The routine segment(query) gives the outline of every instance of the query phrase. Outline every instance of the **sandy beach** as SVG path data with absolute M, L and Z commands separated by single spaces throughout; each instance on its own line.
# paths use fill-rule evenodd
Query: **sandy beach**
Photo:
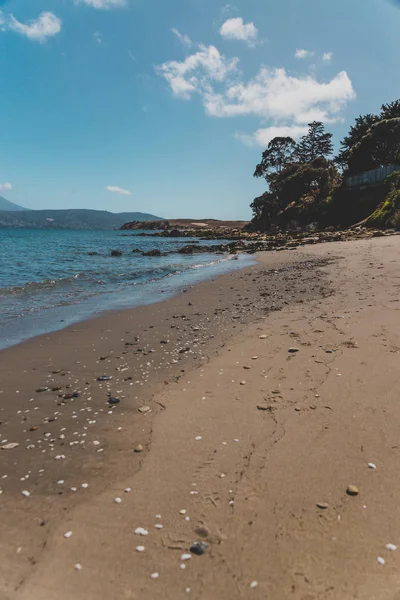
M 398 397 L 400 341 L 400 237 L 395 235 L 351 242 L 337 242 L 303 247 L 289 251 L 257 254 L 258 264 L 189 288 L 174 299 L 150 306 L 111 313 L 52 334 L 41 336 L 0 352 L 1 489 L 0 600 L 186 599 L 224 600 L 247 598 L 277 600 L 400 599 L 399 551 L 400 542 Z

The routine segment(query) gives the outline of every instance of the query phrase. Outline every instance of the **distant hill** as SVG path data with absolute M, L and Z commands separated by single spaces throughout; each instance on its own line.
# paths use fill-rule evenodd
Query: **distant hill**
M 32 210 L 2 209 L 0 212 L 0 227 L 17 228 L 33 228 L 48 229 L 52 228 L 75 229 L 118 229 L 125 223 L 129 221 L 162 221 L 162 218 L 149 214 L 139 212 L 115 213 L 87 209 L 45 210 Z
M 0 211 L 13 211 L 15 212 L 20 211 L 24 211 L 28 210 L 14 203 L 9 201 L 3 197 L 0 196 Z

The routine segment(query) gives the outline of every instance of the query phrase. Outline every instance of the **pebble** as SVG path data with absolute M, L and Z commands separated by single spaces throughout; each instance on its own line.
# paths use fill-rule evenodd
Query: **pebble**
M 159 573 L 157 572 L 153 573 L 152 573 L 150 577 L 153 579 L 157 579 L 159 577 Z
M 72 535 L 72 531 L 69 531 L 64 534 L 64 538 L 69 539 Z
M 2 445 L 0 449 L 7 450 L 13 449 L 19 446 L 19 443 L 9 443 L 4 445 Z
M 137 453 L 139 453 L 143 451 L 144 448 L 143 447 L 141 444 L 139 444 L 134 448 L 134 452 Z
M 163 527 L 163 525 L 161 524 L 155 524 L 154 528 L 155 527 L 157 529 L 162 529 Z
M 146 413 L 150 411 L 152 409 L 149 406 L 145 405 L 146 406 L 143 406 L 137 409 L 141 413 Z
M 113 397 L 109 397 L 108 402 L 111 405 L 115 405 L 120 403 L 120 399 L 118 398 Z
M 195 441 L 200 441 L 202 438 L 202 436 L 196 436 L 195 439 Z
M 76 571 L 81 571 L 82 569 L 82 568 L 81 564 L 77 563 L 74 567 Z
M 137 527 L 139 528 L 136 528 L 134 533 L 137 535 L 143 536 L 147 536 L 149 531 L 141 527 Z
M 385 548 L 390 551 L 395 551 L 397 550 L 397 546 L 393 544 L 390 543 L 386 545 Z
M 258 586 L 258 582 L 256 581 L 252 581 L 250 584 L 250 588 L 253 589 L 257 587 Z
M 208 548 L 209 546 L 207 543 L 199 541 L 195 541 L 190 548 L 190 552 L 195 555 L 199 556 L 203 555 Z
M 299 352 L 299 349 L 294 347 L 292 347 L 288 349 L 288 352 L 291 353 L 295 353 Z
M 125 494 L 126 493 L 130 493 L 131 492 L 131 488 L 128 487 L 124 489 Z
M 268 336 L 265 334 L 263 334 L 259 336 L 259 339 L 267 339 Z
M 242 381 L 241 380 L 240 385 L 246 385 L 247 382 L 246 381 Z
M 210 532 L 207 527 L 203 526 L 200 526 L 195 529 L 195 532 L 199 537 L 206 538 L 210 537 Z
M 23 496 L 28 497 L 30 496 L 30 492 L 26 490 L 23 490 L 21 493 Z
M 80 486 L 85 489 L 88 488 L 88 483 L 84 483 Z
M 382 565 L 386 564 L 385 563 L 385 559 L 384 558 L 379 556 L 377 559 L 378 563 Z
M 346 491 L 347 495 L 353 496 L 357 496 L 359 493 L 359 492 L 358 488 L 354 485 L 349 485 Z
M 49 390 L 49 388 L 44 386 L 42 387 L 40 387 L 35 390 L 38 393 L 44 392 Z
M 181 515 L 185 515 L 187 511 L 185 510 L 187 509 L 181 509 L 180 512 Z
M 99 376 L 97 379 L 97 381 L 105 381 L 112 380 L 113 378 L 112 376 L 102 375 L 104 376 Z
M 316 505 L 318 508 L 322 509 L 326 509 L 330 506 L 326 503 L 322 502 L 318 502 Z
M 181 555 L 181 560 L 184 561 L 190 560 L 192 558 L 191 554 L 187 553 L 185 553 Z
M 114 502 L 118 504 L 122 503 L 122 499 L 120 497 L 116 497 L 114 500 Z
M 137 546 L 136 549 L 137 552 L 143 552 L 145 551 L 145 547 L 143 546 Z
M 377 468 L 375 464 L 373 463 L 368 463 L 368 467 L 371 469 L 375 469 Z

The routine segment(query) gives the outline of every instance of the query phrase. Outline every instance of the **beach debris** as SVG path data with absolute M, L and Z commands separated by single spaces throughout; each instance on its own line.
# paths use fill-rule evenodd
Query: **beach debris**
M 114 502 L 118 504 L 122 503 L 122 499 L 120 497 L 116 497 L 114 500 Z
M 152 409 L 148 406 L 146 405 L 144 406 L 143 406 L 139 408 L 138 409 L 139 412 L 143 414 L 148 412 Z
M 377 556 L 377 562 L 381 565 L 385 565 L 385 560 L 384 558 L 379 556 L 378 558 Z
M 252 589 L 253 589 L 257 588 L 258 584 L 258 582 L 254 580 L 254 581 L 251 582 L 249 587 Z
M 97 381 L 108 381 L 113 379 L 113 377 L 108 375 L 102 375 L 97 378 Z
M 118 398 L 117 398 L 110 396 L 108 399 L 108 403 L 111 405 L 115 405 L 120 403 L 122 401 Z
M 19 446 L 19 443 L 15 443 L 15 442 L 13 443 L 8 443 L 4 445 L 1 446 L 1 449 L 6 450 L 14 449 L 15 448 Z
M 368 467 L 371 469 L 375 469 L 377 468 L 375 464 L 373 463 L 368 463 Z
M 295 353 L 299 352 L 299 349 L 294 347 L 290 347 L 288 350 L 289 353 Z
M 31 496 L 30 495 L 30 492 L 26 490 L 24 490 L 21 492 L 22 496 L 27 497 Z
M 386 544 L 385 548 L 389 551 L 395 551 L 397 550 L 397 546 L 393 544 L 389 543 L 387 544 Z
M 137 535 L 143 536 L 147 536 L 148 534 L 148 530 L 144 529 L 146 528 L 139 527 L 137 528 L 136 528 L 134 533 Z
M 64 534 L 64 538 L 69 539 L 72 535 L 73 532 L 71 531 L 69 531 Z
M 157 572 L 155 572 L 150 575 L 150 576 L 152 579 L 156 579 L 159 578 L 159 573 Z
M 347 495 L 353 496 L 357 496 L 359 494 L 359 490 L 358 489 L 355 485 L 349 484 L 346 491 Z
M 77 563 L 74 566 L 75 570 L 79 572 L 80 570 L 81 572 L 82 568 L 81 564 Z
M 324 502 L 317 502 L 316 506 L 321 509 L 323 510 L 329 508 L 329 504 Z
M 195 555 L 199 556 L 203 555 L 208 548 L 209 546 L 207 543 L 199 541 L 195 541 L 190 548 L 190 552 Z
M 139 453 L 143 451 L 144 448 L 143 447 L 141 444 L 137 444 L 139 445 L 135 446 L 134 451 L 135 453 Z
M 145 551 L 145 547 L 143 546 L 137 546 L 136 549 L 137 552 L 143 552 Z

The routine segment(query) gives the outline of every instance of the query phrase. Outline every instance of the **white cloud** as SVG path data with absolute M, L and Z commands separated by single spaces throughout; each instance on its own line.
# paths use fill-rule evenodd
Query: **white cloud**
M 244 41 L 250 44 L 254 44 L 257 39 L 258 31 L 256 27 L 253 22 L 245 24 L 241 17 L 237 17 L 228 19 L 220 28 L 219 32 L 223 38 L 233 40 L 237 40 Z
M 12 185 L 8 182 L 6 182 L 2 184 L 0 182 L 0 193 L 3 192 L 5 192 L 12 189 Z
M 331 52 L 325 52 L 322 57 L 323 61 L 329 62 L 331 61 L 333 57 L 333 53 Z
M 93 33 L 93 37 L 96 42 L 100 45 L 102 44 L 103 38 L 102 40 L 102 35 L 98 32 L 97 31 Z
M 258 146 L 265 147 L 274 137 L 291 137 L 294 139 L 298 139 L 307 133 L 308 129 L 306 126 L 291 125 L 293 126 L 273 126 L 265 128 L 260 128 L 251 134 L 241 133 L 236 133 L 235 137 L 247 145 L 252 146 Z
M 76 0 L 76 2 L 82 2 L 97 9 L 108 9 L 122 7 L 126 5 L 126 0 Z
M 5 31 L 6 27 L 5 28 L 6 22 L 6 21 L 4 17 L 4 13 L 0 10 L 0 31 Z
M 263 145 L 276 135 L 288 135 L 298 137 L 306 132 L 306 125 L 314 120 L 330 123 L 342 121 L 342 113 L 348 102 L 356 98 L 351 80 L 345 71 L 340 72 L 330 80 L 320 81 L 315 73 L 308 73 L 304 75 L 291 75 L 283 68 L 271 68 L 263 65 L 256 76 L 246 82 L 238 69 L 239 58 L 227 59 L 213 46 L 200 46 L 200 51 L 188 56 L 183 62 L 168 61 L 157 68 L 157 73 L 166 79 L 176 97 L 188 100 L 195 94 L 200 97 L 206 114 L 217 118 L 240 117 L 249 116 L 258 118 L 262 126 L 251 134 L 240 133 L 236 136 L 246 143 Z
M 185 99 L 189 99 L 193 93 L 197 92 L 203 94 L 211 90 L 211 86 L 213 82 L 223 82 L 231 72 L 236 70 L 238 59 L 236 58 L 228 60 L 218 51 L 216 47 L 200 45 L 200 50 L 194 54 L 190 55 L 183 62 L 175 61 L 169 61 L 156 68 L 157 72 L 167 80 L 174 95 Z
M 21 23 L 11 14 L 8 24 L 8 28 L 32 40 L 43 42 L 49 37 L 51 37 L 57 34 L 61 31 L 61 20 L 51 12 L 42 12 L 37 19 L 30 20 L 26 23 Z
M 206 92 L 203 99 L 206 112 L 212 116 L 227 117 L 242 115 L 254 115 L 264 119 L 285 120 L 290 120 L 298 124 L 305 124 L 316 118 L 326 121 L 337 120 L 338 115 L 347 102 L 355 98 L 355 94 L 350 80 L 346 72 L 341 72 L 329 82 L 318 82 L 314 75 L 307 75 L 302 77 L 290 76 L 284 68 L 274 69 L 262 67 L 257 76 L 246 84 L 242 82 L 229 85 L 223 93 Z
M 295 58 L 300 59 L 304 59 L 313 57 L 315 53 L 311 51 L 309 51 L 305 49 L 297 49 L 295 53 Z
M 188 34 L 182 34 L 178 29 L 174 28 L 170 30 L 186 48 L 190 48 L 193 44 L 191 39 Z
M 123 195 L 131 195 L 131 193 L 129 190 L 116 186 L 106 186 L 106 190 L 110 192 L 117 193 Z

